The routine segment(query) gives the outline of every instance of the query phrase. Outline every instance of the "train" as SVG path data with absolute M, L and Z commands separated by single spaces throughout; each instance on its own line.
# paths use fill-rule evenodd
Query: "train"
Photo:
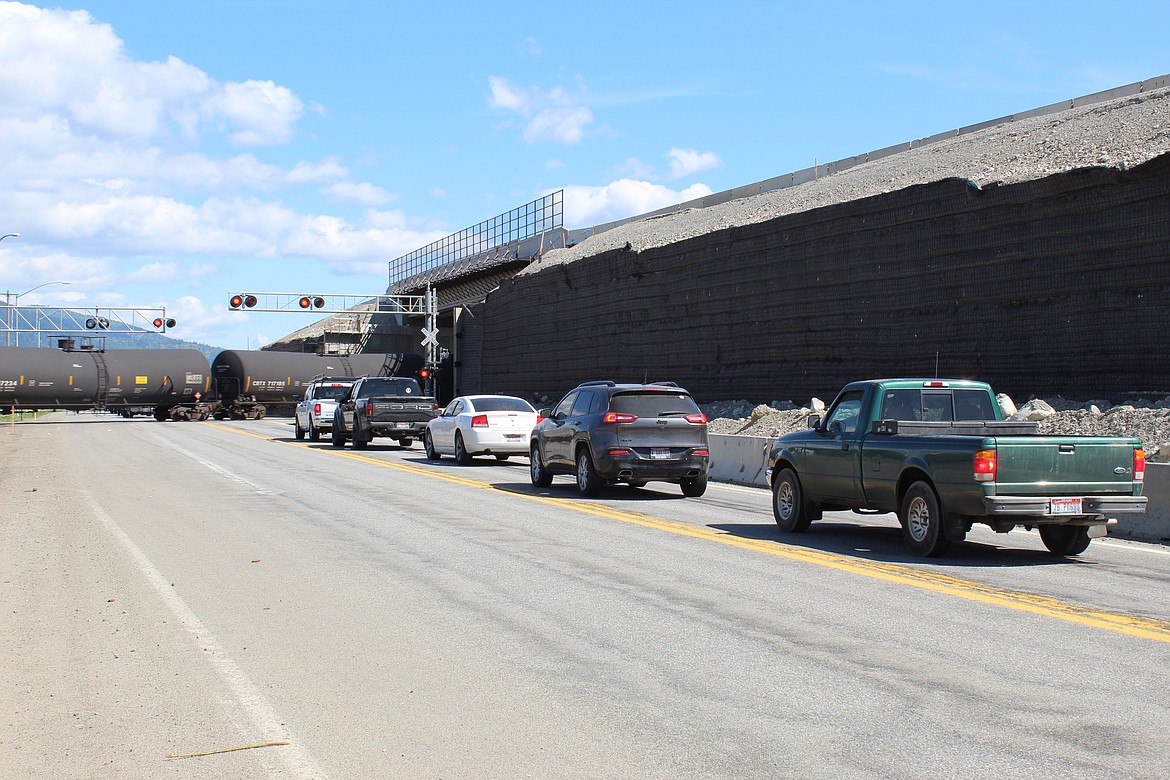
M 339 356 L 287 352 L 224 350 L 210 363 L 201 351 L 189 349 L 130 349 L 114 350 L 79 348 L 66 341 L 58 348 L 0 347 L 0 410 L 66 409 L 71 410 L 106 410 L 126 417 L 151 413 L 157 420 L 260 419 L 271 409 L 291 410 L 314 375 L 356 375 L 417 376 L 424 365 L 423 356 L 409 353 L 362 354 Z

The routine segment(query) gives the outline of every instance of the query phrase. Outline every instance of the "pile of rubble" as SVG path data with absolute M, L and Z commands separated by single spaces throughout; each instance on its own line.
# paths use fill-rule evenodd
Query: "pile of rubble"
M 1038 422 L 1040 434 L 1075 435 L 1117 435 L 1138 437 L 1143 443 L 1148 462 L 1170 462 L 1170 396 L 1157 401 L 1141 400 L 1115 406 L 1103 401 L 1076 402 L 1061 398 L 1046 400 L 1033 399 L 1017 407 L 1009 396 L 1001 394 L 998 399 L 1006 417 L 1013 420 L 1030 420 Z M 809 415 L 824 412 L 825 403 L 814 397 L 807 406 L 798 406 L 790 401 L 774 402 L 769 405 L 756 405 L 746 401 L 722 401 L 701 406 L 709 419 L 709 433 L 773 438 L 789 432 L 805 429 Z

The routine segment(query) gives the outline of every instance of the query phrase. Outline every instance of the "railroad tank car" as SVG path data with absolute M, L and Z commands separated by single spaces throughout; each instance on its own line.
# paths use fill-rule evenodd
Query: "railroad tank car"
M 100 350 L 65 348 L 0 347 L 0 408 L 41 409 L 106 409 L 117 412 L 135 407 L 164 408 L 195 401 L 197 395 L 206 396 L 211 388 L 210 366 L 204 353 L 191 349 L 142 349 Z
M 224 350 L 217 355 L 211 365 L 214 393 L 222 405 L 230 405 L 241 397 L 251 397 L 259 402 L 270 405 L 295 404 L 303 397 L 305 389 L 315 375 L 346 376 L 380 375 L 397 376 L 416 376 L 424 364 L 423 356 L 410 353 L 354 354 L 346 356 L 260 350 L 256 351 Z

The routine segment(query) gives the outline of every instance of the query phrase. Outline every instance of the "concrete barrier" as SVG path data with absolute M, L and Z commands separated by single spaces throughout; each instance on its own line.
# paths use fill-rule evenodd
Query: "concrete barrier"
M 768 483 L 765 472 L 769 465 L 767 461 L 772 438 L 710 434 L 710 478 L 716 481 L 767 487 Z M 1170 464 L 1150 463 L 1147 467 L 1143 494 L 1150 499 L 1145 515 L 1120 515 L 1118 524 L 1110 528 L 1109 534 L 1116 537 L 1163 544 L 1170 543 Z

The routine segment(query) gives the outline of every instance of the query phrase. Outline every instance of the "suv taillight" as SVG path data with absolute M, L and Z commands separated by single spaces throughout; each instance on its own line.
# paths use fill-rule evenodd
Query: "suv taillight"
M 485 415 L 477 415 L 472 418 L 472 428 L 489 428 L 488 417 Z
M 1145 460 L 1144 449 L 1135 447 L 1133 459 L 1133 479 L 1136 481 L 1144 481 L 1145 467 Z
M 984 482 L 988 482 L 995 481 L 997 469 L 997 454 L 995 450 L 981 450 L 975 454 L 973 462 L 973 474 L 975 481 Z
M 701 413 L 696 414 L 691 414 L 686 416 L 686 421 L 693 424 L 706 424 L 708 420 L 705 414 Z
M 637 420 L 637 415 L 609 412 L 604 415 L 603 422 L 604 424 L 627 423 L 631 423 Z

